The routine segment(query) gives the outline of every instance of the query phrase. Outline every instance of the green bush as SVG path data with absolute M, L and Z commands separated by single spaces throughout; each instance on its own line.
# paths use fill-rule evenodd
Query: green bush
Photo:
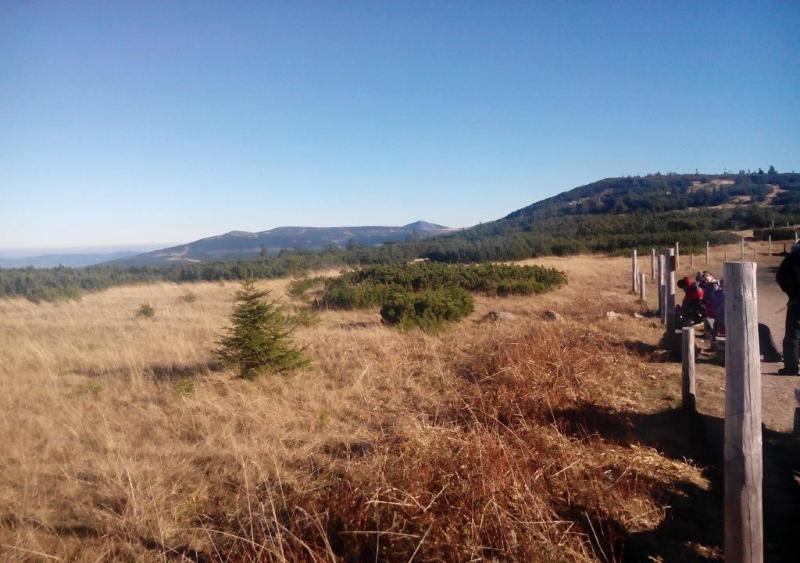
M 136 316 L 138 317 L 151 318 L 155 316 L 155 311 L 151 304 L 147 303 L 141 305 L 137 311 Z
M 327 279 L 321 301 L 322 306 L 338 309 L 359 309 L 384 305 L 390 297 L 399 293 L 427 291 L 445 288 L 458 288 L 491 296 L 529 295 L 543 292 L 566 283 L 566 276 L 561 272 L 551 268 L 497 264 L 466 265 L 433 263 L 407 264 L 372 266 L 358 270 L 344 273 L 338 277 Z
M 228 329 L 227 334 L 218 341 L 217 357 L 223 365 L 237 369 L 241 377 L 249 379 L 267 372 L 277 373 L 289 371 L 306 365 L 308 361 L 301 350 L 295 347 L 290 338 L 294 325 L 276 302 L 265 299 L 269 292 L 255 289 L 253 281 L 243 281 L 241 289 L 236 292 L 235 299 L 236 305 L 231 316 L 231 325 Z
M 771 236 L 773 241 L 794 240 L 797 229 L 791 228 L 780 227 L 776 228 L 753 229 L 754 238 L 762 240 L 767 240 Z
M 405 329 L 419 328 L 426 331 L 434 332 L 440 329 L 445 322 L 456 322 L 469 315 L 474 309 L 473 297 L 463 289 L 455 287 L 435 290 L 428 290 L 417 292 L 402 291 L 391 294 L 381 308 L 381 318 L 388 324 Z
M 292 298 L 304 301 L 308 299 L 307 292 L 316 287 L 321 287 L 325 278 L 321 277 L 302 277 L 304 278 L 295 279 L 290 282 L 286 293 Z

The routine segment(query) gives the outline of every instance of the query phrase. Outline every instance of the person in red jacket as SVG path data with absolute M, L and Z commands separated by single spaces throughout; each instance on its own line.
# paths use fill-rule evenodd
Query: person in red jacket
M 694 322 L 698 322 L 703 319 L 704 313 L 703 298 L 704 294 L 703 290 L 697 283 L 687 276 L 678 281 L 677 286 L 684 290 L 684 297 L 681 308 L 683 314 L 683 318 Z

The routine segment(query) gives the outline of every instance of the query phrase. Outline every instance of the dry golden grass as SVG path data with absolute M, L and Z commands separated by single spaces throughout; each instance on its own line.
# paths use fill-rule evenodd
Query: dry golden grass
M 0 301 L 0 440 L 0 556 L 4 560 L 336 560 L 563 560 L 618 560 L 624 547 L 647 553 L 658 540 L 638 541 L 638 533 L 654 533 L 663 523 L 669 498 L 679 486 L 707 487 L 698 469 L 635 441 L 612 440 L 586 428 L 587 406 L 612 413 L 649 412 L 664 389 L 630 341 L 656 341 L 659 332 L 646 321 L 606 321 L 606 310 L 631 314 L 641 307 L 626 293 L 628 260 L 576 257 L 536 261 L 566 270 L 571 284 L 557 292 L 531 298 L 477 299 L 475 314 L 438 336 L 395 331 L 380 324 L 377 312 L 322 312 L 320 324 L 295 333 L 313 361 L 312 367 L 292 376 L 243 381 L 215 368 L 212 351 L 230 310 L 234 284 L 159 284 L 116 288 L 72 302 L 36 305 L 20 300 Z M 491 308 L 514 312 L 518 320 L 499 323 L 477 322 Z M 540 320 L 545 308 L 564 314 L 564 323 Z M 154 319 L 135 317 L 141 303 L 153 304 Z M 260 283 L 282 296 L 287 280 Z M 198 297 L 192 304 L 178 299 L 189 287 Z

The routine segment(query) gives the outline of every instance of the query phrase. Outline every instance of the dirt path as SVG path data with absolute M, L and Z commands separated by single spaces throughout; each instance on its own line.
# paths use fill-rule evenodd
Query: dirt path
M 792 428 L 795 404 L 794 390 L 800 387 L 800 377 L 777 376 L 777 371 L 783 366 L 780 364 L 762 363 L 762 398 L 763 410 L 770 413 L 769 420 L 776 422 L 777 429 L 787 431 Z M 776 344 L 781 350 L 785 329 L 786 297 L 775 281 L 775 272 L 782 258 L 776 256 L 771 258 L 766 257 L 759 263 L 757 271 L 758 303 L 760 322 L 767 324 L 772 330 Z

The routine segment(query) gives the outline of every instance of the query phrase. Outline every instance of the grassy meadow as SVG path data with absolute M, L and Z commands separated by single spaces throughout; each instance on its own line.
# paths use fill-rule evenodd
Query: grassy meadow
M 10 561 L 200 561 L 467 560 L 594 561 L 719 557 L 714 538 L 693 528 L 675 534 L 675 522 L 709 521 L 700 507 L 683 514 L 668 509 L 707 495 L 708 484 L 701 469 L 679 456 L 659 453 L 646 433 L 664 425 L 653 413 L 676 403 L 680 388 L 676 370 L 651 361 L 661 329 L 653 320 L 632 318 L 644 309 L 629 292 L 627 258 L 570 257 L 534 261 L 566 272 L 570 284 L 546 294 L 500 298 L 476 295 L 473 315 L 435 335 L 383 326 L 377 311 L 321 311 L 317 325 L 297 329 L 295 336 L 313 363 L 295 374 L 244 381 L 217 366 L 212 352 L 230 313 L 236 283 L 156 284 L 117 287 L 73 301 L 35 304 L 21 299 L 0 300 L 0 558 Z M 286 302 L 288 279 L 258 283 Z M 516 318 L 499 322 L 481 320 L 491 310 L 511 311 Z M 143 302 L 155 308 L 152 319 L 135 315 Z M 609 310 L 624 314 L 625 321 L 605 319 Z M 545 320 L 544 310 L 557 311 L 561 320 Z M 190 290 L 197 299 L 182 298 Z

